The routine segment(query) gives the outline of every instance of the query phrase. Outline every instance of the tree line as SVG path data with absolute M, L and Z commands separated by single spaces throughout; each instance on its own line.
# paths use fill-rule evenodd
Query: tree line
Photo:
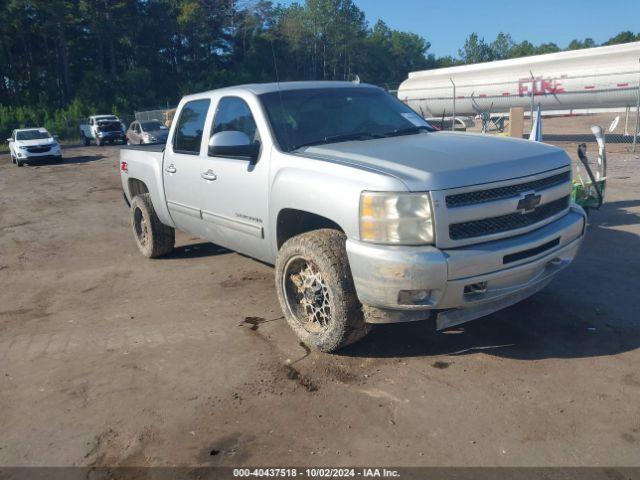
M 563 51 L 556 43 L 544 43 L 536 46 L 526 40 L 519 43 L 515 42 L 510 35 L 500 32 L 493 42 L 487 42 L 476 33 L 472 33 L 466 40 L 463 48 L 458 51 L 459 59 L 450 59 L 451 64 L 469 64 L 551 53 Z M 630 31 L 623 31 L 599 45 L 591 38 L 586 38 L 582 40 L 575 39 L 571 41 L 565 50 L 574 50 L 640 41 L 640 33 L 636 34 Z
M 351 80 L 357 75 L 363 81 L 394 89 L 410 71 L 558 51 L 559 47 L 551 43 L 535 46 L 528 42 L 515 43 L 509 35 L 501 33 L 493 42 L 486 42 L 474 33 L 469 36 L 457 58 L 436 56 L 429 52 L 431 44 L 419 35 L 393 29 L 380 20 L 371 27 L 354 0 L 309 0 L 284 6 L 265 0 L 3 0 L 0 9 L 0 133 L 7 135 L 11 129 L 23 126 L 42 125 L 63 136 L 77 135 L 75 122 L 78 118 L 98 112 L 130 113 L 136 109 L 176 104 L 182 95 L 232 84 L 252 82 L 322 79 Z M 640 35 L 624 32 L 609 40 L 608 44 L 640 40 Z M 584 48 L 596 45 L 591 39 L 573 41 L 568 48 Z

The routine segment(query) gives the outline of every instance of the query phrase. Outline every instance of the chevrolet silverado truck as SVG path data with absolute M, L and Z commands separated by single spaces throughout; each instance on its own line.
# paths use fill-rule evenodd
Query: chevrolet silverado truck
M 93 139 L 97 146 L 101 146 L 108 142 L 109 143 L 119 142 L 126 143 L 125 126 L 123 122 L 115 115 L 95 115 L 89 117 L 86 123 L 80 125 L 80 131 L 81 139 L 85 146 L 89 146 Z
M 295 82 L 238 86 L 187 96 L 181 100 L 165 146 L 122 147 L 120 169 L 125 199 L 129 203 L 133 235 L 141 254 L 152 258 L 169 254 L 175 246 L 175 228 L 275 266 L 275 287 L 286 321 L 305 344 L 329 353 L 364 337 L 373 324 L 425 320 L 442 329 L 481 317 L 523 300 L 546 286 L 575 256 L 585 234 L 586 216 L 582 209 L 571 202 L 572 176 L 570 157 L 562 150 L 542 143 L 453 132 L 437 132 L 414 111 L 378 87 L 346 82 Z

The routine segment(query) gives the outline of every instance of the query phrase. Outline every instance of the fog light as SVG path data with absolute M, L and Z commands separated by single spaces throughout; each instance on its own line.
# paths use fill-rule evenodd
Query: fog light
M 401 290 L 398 294 L 398 304 L 403 305 L 414 305 L 429 304 L 431 297 L 431 290 Z
M 486 282 L 480 282 L 464 286 L 464 294 L 466 295 L 470 295 L 481 294 L 486 293 L 487 289 L 488 282 L 484 281 Z

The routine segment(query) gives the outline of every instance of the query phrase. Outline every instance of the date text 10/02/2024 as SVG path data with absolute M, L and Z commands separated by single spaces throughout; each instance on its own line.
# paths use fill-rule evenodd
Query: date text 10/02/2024
M 308 468 L 304 469 L 288 468 L 258 468 L 254 469 L 248 468 L 233 469 L 233 476 L 237 478 L 248 477 L 279 478 L 292 478 L 296 477 L 317 478 L 355 478 L 359 477 L 368 478 L 397 478 L 401 476 L 397 470 L 382 468 L 363 468 L 359 469 L 351 468 Z

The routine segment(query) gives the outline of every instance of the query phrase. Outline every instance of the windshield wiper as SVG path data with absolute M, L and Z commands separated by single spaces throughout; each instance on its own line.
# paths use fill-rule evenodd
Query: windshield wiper
M 432 129 L 426 126 L 415 126 L 396 130 L 382 134 L 385 137 L 390 137 L 406 135 L 416 134 L 422 131 L 427 131 L 431 133 Z
M 359 141 L 374 139 L 379 138 L 383 138 L 387 135 L 380 134 L 376 134 L 368 132 L 359 132 L 357 133 L 353 133 L 330 136 L 325 137 L 319 140 L 309 142 L 294 146 L 291 150 L 297 150 L 301 148 L 311 146 L 323 144 L 343 142 L 353 140 L 361 140 Z

